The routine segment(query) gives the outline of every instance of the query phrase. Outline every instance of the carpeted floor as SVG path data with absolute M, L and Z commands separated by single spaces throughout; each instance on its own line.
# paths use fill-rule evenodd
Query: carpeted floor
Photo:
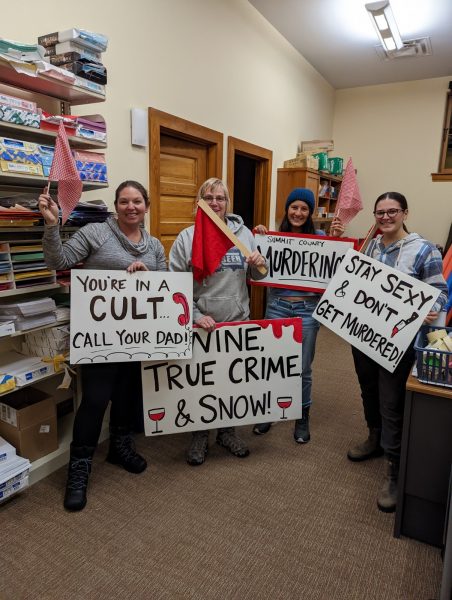
M 349 440 L 361 438 L 365 431 L 349 346 L 323 327 L 318 339 L 314 378 L 314 404 L 311 412 L 312 442 L 300 447 L 292 439 L 292 423 L 274 426 L 266 436 L 254 436 L 249 425 L 240 430 L 252 449 L 249 458 L 240 461 L 215 444 L 213 431 L 207 463 L 196 469 L 185 464 L 184 453 L 190 434 L 137 439 L 138 449 L 147 457 L 150 467 L 137 477 L 105 462 L 106 443 L 98 448 L 90 484 L 88 505 L 82 513 L 68 514 L 61 508 L 66 469 L 59 470 L 0 509 L 1 552 L 0 569 L 0 600 L 107 600 L 125 599 L 148 600 L 210 599 L 235 600 L 256 599 L 307 600 L 431 600 L 439 596 L 442 564 L 439 549 L 405 538 L 393 538 L 394 516 L 377 511 L 375 498 L 383 477 L 383 459 L 355 464 L 345 459 Z

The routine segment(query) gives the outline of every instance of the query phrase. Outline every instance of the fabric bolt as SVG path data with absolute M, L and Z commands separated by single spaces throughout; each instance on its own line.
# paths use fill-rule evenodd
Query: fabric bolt
M 49 177 L 49 181 L 58 181 L 58 199 L 62 212 L 62 223 L 64 224 L 80 199 L 83 187 L 69 144 L 63 121 L 60 121 L 56 142 L 54 155 Z
M 336 213 L 340 218 L 343 224 L 346 225 L 363 209 L 362 201 L 356 177 L 355 170 L 353 166 L 352 159 L 350 158 L 346 166 L 345 172 L 342 181 L 336 206 Z

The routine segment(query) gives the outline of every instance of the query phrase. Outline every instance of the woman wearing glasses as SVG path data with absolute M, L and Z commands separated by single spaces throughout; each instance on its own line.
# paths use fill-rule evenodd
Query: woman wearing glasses
M 406 381 L 412 367 L 414 359 L 413 341 L 393 373 L 386 370 L 356 348 L 352 348 L 356 372 L 360 384 L 365 418 L 369 431 L 368 437 L 365 441 L 350 448 L 347 455 L 351 461 L 362 461 L 384 453 L 387 460 L 387 474 L 377 499 L 378 508 L 384 512 L 393 512 L 396 508 L 398 475 L 400 455 Z M 442 261 L 440 253 L 434 245 L 415 233 L 409 233 L 405 225 L 408 214 L 407 200 L 401 193 L 389 192 L 378 197 L 375 203 L 374 210 L 377 226 L 381 233 L 372 240 L 365 253 L 369 256 L 439 289 L 441 293 L 425 320 L 425 324 L 431 324 L 437 319 L 447 300 L 447 285 L 442 275 Z
M 263 277 L 256 268 L 265 264 L 265 260 L 257 250 L 254 237 L 249 229 L 245 226 L 241 217 L 227 212 L 229 200 L 229 191 L 221 179 L 211 178 L 204 182 L 198 191 L 198 198 L 206 201 L 219 218 L 223 220 L 232 231 L 252 252 L 246 260 L 236 247 L 232 247 L 224 256 L 216 272 L 200 283 L 193 281 L 193 296 L 194 300 L 193 315 L 194 322 L 207 331 L 213 331 L 217 322 L 243 321 L 249 319 L 249 300 L 246 282 L 248 268 L 250 269 L 252 277 L 258 279 Z M 180 232 L 171 249 L 169 259 L 169 271 L 190 271 L 194 226 L 192 226 Z M 241 458 L 248 456 L 249 450 L 244 441 L 239 438 L 232 427 L 218 429 L 217 443 L 227 449 L 234 455 Z M 205 460 L 208 448 L 208 431 L 193 432 L 191 443 L 187 455 L 187 463 L 193 466 L 201 465 Z

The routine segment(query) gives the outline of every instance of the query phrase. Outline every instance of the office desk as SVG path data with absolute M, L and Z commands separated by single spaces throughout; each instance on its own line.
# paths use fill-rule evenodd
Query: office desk
M 423 384 L 411 375 L 407 382 L 399 480 L 398 496 L 395 519 L 394 536 L 404 535 L 438 547 L 442 546 L 448 493 L 448 489 L 452 460 L 452 388 Z

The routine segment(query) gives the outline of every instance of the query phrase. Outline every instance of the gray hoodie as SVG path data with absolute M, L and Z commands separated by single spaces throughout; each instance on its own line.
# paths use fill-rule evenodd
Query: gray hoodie
M 194 299 L 193 316 L 194 321 L 205 315 L 211 316 L 216 322 L 242 321 L 249 319 L 249 301 L 246 277 L 248 266 L 243 256 L 236 247 L 232 247 L 224 256 L 216 272 L 201 282 L 193 281 L 193 295 Z M 180 272 L 191 271 L 191 260 L 194 225 L 180 232 L 171 249 L 169 257 L 169 270 Z M 256 250 L 256 244 L 255 239 L 250 230 L 245 226 L 241 217 L 234 214 L 227 214 L 226 219 L 227 225 L 240 240 L 252 251 Z M 264 277 L 255 267 L 250 268 L 252 278 L 258 280 Z

